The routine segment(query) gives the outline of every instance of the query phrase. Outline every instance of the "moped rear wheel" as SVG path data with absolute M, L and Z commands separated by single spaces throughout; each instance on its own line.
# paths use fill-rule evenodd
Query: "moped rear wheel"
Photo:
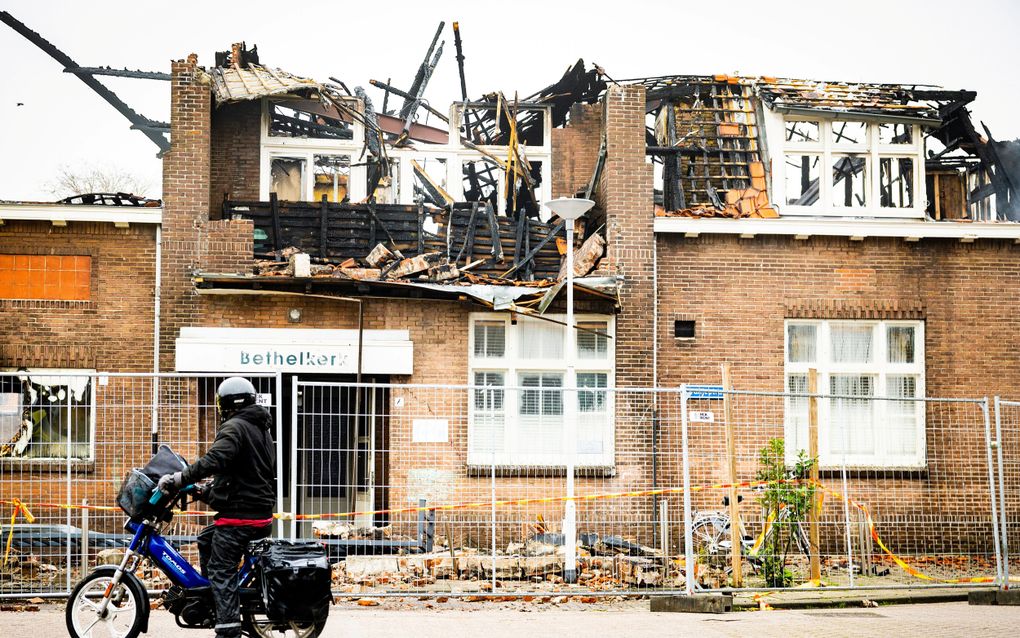
M 65 615 L 68 632 L 71 638 L 136 638 L 140 635 L 145 616 L 140 605 L 148 605 L 147 600 L 140 600 L 137 591 L 123 580 L 112 590 L 110 601 L 104 613 L 100 614 L 100 608 L 106 591 L 113 581 L 113 573 L 109 571 L 91 573 L 77 585 L 67 602 Z
M 292 621 L 284 623 L 270 621 L 264 614 L 245 614 L 245 627 L 250 635 L 260 638 L 316 638 L 323 631 L 325 624 L 325 620 L 314 623 L 300 623 Z

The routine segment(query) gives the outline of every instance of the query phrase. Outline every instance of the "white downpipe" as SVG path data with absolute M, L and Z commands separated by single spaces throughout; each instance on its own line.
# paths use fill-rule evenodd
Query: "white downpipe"
M 161 225 L 155 225 L 155 266 L 154 299 L 153 346 L 153 362 L 152 371 L 154 375 L 152 380 L 151 421 L 151 428 L 152 440 L 155 441 L 159 430 L 159 385 L 160 357 L 161 293 L 162 250 L 161 241 Z

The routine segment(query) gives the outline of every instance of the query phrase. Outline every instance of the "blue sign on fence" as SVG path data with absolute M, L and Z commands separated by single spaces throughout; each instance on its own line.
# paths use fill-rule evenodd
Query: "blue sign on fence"
M 723 389 L 722 385 L 688 384 L 686 387 L 688 391 L 688 395 L 690 399 L 696 399 L 719 400 L 723 399 Z

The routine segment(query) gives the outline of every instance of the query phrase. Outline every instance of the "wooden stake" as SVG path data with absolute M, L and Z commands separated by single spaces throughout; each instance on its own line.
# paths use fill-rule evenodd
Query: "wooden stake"
M 730 363 L 722 363 L 722 377 L 724 408 L 725 434 L 729 474 L 728 481 L 731 485 L 729 489 L 729 507 L 731 546 L 731 566 L 733 583 L 733 587 L 742 587 L 741 555 L 742 551 L 742 537 L 738 503 L 738 491 L 735 486 L 738 480 L 737 475 L 737 464 L 735 440 L 735 429 L 732 418 L 732 402 L 731 395 L 725 391 L 733 390 L 730 372 Z
M 812 498 L 812 503 L 809 515 L 810 572 L 810 580 L 819 581 L 821 577 L 820 570 L 820 557 L 819 500 L 820 492 L 816 489 Z M 809 447 L 808 454 L 814 461 L 809 474 L 814 486 L 819 479 L 818 448 L 818 420 L 817 399 L 812 395 L 809 400 L 809 426 L 808 439 Z M 808 372 L 808 393 L 813 395 L 817 394 L 817 369 L 811 368 Z

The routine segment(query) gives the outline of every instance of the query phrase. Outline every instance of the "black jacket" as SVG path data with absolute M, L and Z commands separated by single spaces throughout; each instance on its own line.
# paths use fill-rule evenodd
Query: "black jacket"
M 182 479 L 185 486 L 214 475 L 212 486 L 205 500 L 218 512 L 217 517 L 248 519 L 264 519 L 272 516 L 276 502 L 276 469 L 275 446 L 272 434 L 272 415 L 263 406 L 253 405 L 241 409 L 219 427 L 214 441 L 208 452 L 183 471 Z

